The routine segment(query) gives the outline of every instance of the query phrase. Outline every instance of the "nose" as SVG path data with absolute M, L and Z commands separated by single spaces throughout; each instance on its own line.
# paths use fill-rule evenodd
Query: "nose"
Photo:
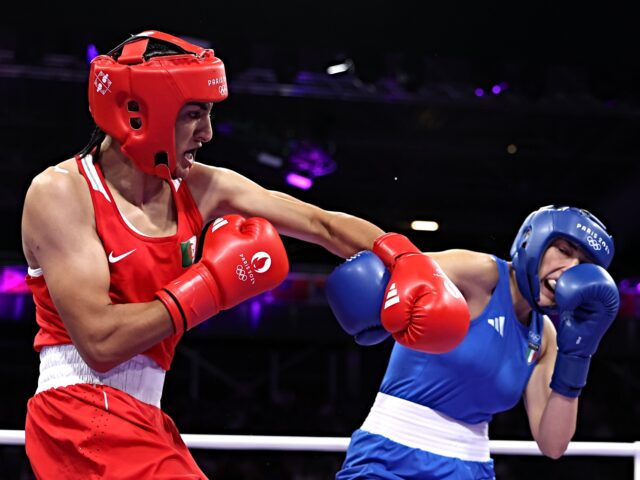
M 580 264 L 580 259 L 576 257 L 572 257 L 568 262 L 568 264 L 566 268 L 565 267 L 565 271 L 575 266 Z
M 212 124 L 210 116 L 206 115 L 201 120 L 195 133 L 195 137 L 199 142 L 206 143 L 212 140 L 213 135 L 213 131 Z

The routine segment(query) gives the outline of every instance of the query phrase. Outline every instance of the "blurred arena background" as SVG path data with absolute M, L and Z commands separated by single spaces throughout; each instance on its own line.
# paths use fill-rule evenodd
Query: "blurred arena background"
M 196 2 L 180 4 L 104 2 L 69 7 L 59 4 L 4 14 L 0 22 L 0 149 L 0 217 L 4 226 L 0 238 L 0 366 L 4 387 L 0 399 L 0 429 L 23 429 L 26 402 L 37 383 L 37 356 L 31 346 L 36 329 L 31 300 L 22 282 L 26 268 L 21 250 L 20 219 L 23 198 L 31 178 L 45 167 L 72 156 L 87 143 L 92 127 L 85 96 L 89 57 L 107 51 L 129 35 L 153 27 L 213 48 L 226 65 L 231 97 L 214 109 L 214 139 L 198 156 L 199 161 L 235 169 L 267 187 L 283 191 L 326 208 L 351 212 L 390 230 L 406 234 L 425 251 L 467 247 L 506 257 L 518 226 L 529 212 L 545 204 L 568 203 L 588 209 L 603 219 L 616 239 L 617 255 L 610 270 L 620 287 L 623 303 L 618 319 L 604 338 L 583 396 L 576 440 L 618 442 L 639 441 L 640 344 L 640 162 L 640 86 L 637 23 L 627 9 L 612 3 L 576 7 L 545 2 L 522 6 L 498 2 L 316 2 Z M 338 328 L 324 299 L 324 278 L 341 260 L 312 245 L 285 238 L 293 271 L 278 289 L 222 314 L 185 336 L 165 386 L 163 405 L 183 433 L 349 436 L 366 416 L 383 374 L 392 343 L 360 348 Z M 329 453 L 239 452 L 195 450 L 195 456 L 207 474 L 218 480 L 311 480 L 332 478 L 344 455 Z M 502 479 L 573 478 L 632 479 L 632 459 L 570 457 L 555 461 L 539 457 L 496 456 L 496 473 Z M 494 418 L 491 439 L 530 440 L 523 406 Z M 0 446 L 0 479 L 32 479 L 22 447 Z M 417 219 L 439 222 L 437 232 L 411 231 L 410 222 Z

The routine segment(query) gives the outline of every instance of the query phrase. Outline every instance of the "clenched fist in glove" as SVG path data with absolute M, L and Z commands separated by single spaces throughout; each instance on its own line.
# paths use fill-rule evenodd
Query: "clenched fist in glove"
M 196 261 L 185 273 L 159 290 L 156 295 L 170 313 L 176 333 L 183 333 L 223 310 L 228 309 L 251 297 L 274 288 L 284 280 L 288 272 L 288 261 L 285 249 L 277 231 L 267 220 L 257 217 L 246 219 L 238 215 L 227 215 L 216 220 L 206 226 L 201 237 L 199 250 Z
M 618 289 L 614 281 L 605 269 L 595 264 L 580 264 L 565 271 L 558 279 L 555 291 L 555 297 L 560 317 L 557 334 L 558 352 L 550 387 L 555 391 L 567 397 L 578 397 L 585 385 L 591 357 L 595 352 L 602 337 L 617 315 L 620 301 Z
M 379 237 L 374 243 L 373 251 L 383 262 L 392 273 L 385 292 L 385 298 L 381 311 L 381 320 L 386 330 L 392 333 L 396 341 L 408 347 L 429 353 L 443 353 L 452 350 L 463 340 L 469 328 L 470 316 L 467 304 L 463 296 L 434 260 L 420 252 L 405 236 L 394 233 L 388 233 Z
M 327 279 L 326 290 L 328 302 L 336 318 L 344 330 L 352 336 L 359 345 L 371 345 L 379 343 L 386 339 L 390 334 L 382 325 L 380 318 L 380 311 L 390 274 L 380 259 L 370 251 L 361 251 L 348 259 L 336 268 Z

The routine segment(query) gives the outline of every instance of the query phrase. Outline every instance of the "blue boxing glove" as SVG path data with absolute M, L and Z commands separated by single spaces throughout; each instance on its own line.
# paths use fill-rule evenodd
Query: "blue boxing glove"
M 385 291 L 390 277 L 390 273 L 378 256 L 370 251 L 363 251 L 354 255 L 341 264 L 329 275 L 326 285 L 326 291 L 329 304 L 337 320 L 345 331 L 354 336 L 356 343 L 363 345 L 373 345 L 381 342 L 390 335 L 381 324 L 380 313 Z
M 567 397 L 578 397 L 586 382 L 591 357 L 595 352 L 601 339 L 615 318 L 619 309 L 620 299 L 616 284 L 607 271 L 598 265 L 590 264 L 581 264 L 565 271 L 558 279 L 555 291 L 555 297 L 560 317 L 557 335 L 558 352 L 550 387 L 555 391 Z

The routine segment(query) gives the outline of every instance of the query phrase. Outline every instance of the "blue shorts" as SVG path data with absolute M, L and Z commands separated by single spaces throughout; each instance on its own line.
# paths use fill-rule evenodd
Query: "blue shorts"
M 379 435 L 373 434 L 357 429 L 352 436 L 342 468 L 336 475 L 336 480 L 368 479 L 401 480 L 413 479 L 418 480 L 495 480 L 495 475 L 492 460 L 485 462 L 466 461 L 450 457 L 433 454 L 429 452 L 404 446 Z

